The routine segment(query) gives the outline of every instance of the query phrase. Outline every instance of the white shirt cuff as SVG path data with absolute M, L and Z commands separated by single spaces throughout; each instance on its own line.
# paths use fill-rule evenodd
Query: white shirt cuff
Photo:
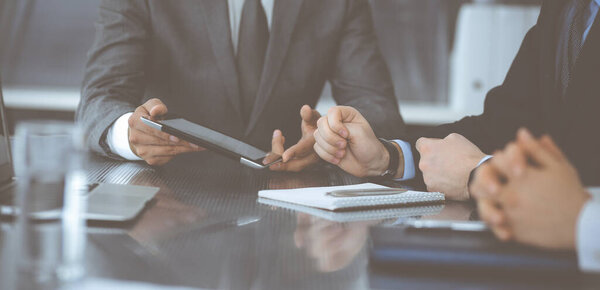
M 411 179 L 415 177 L 415 167 L 414 160 L 410 143 L 400 140 L 394 140 L 392 141 L 398 144 L 401 149 L 403 155 L 404 163 L 404 172 L 402 178 L 398 179 L 395 180 L 397 181 L 403 181 Z
M 488 156 L 483 157 L 479 162 L 475 168 L 477 168 L 482 165 L 482 164 L 494 156 L 490 155 L 486 155 Z
M 585 272 L 600 272 L 600 201 L 596 200 L 591 200 L 585 204 L 579 216 L 579 219 L 577 225 L 577 250 L 579 265 L 580 269 Z
M 128 120 L 133 113 L 130 112 L 123 115 L 117 119 L 109 129 L 107 136 L 107 143 L 112 153 L 116 154 L 125 159 L 133 161 L 138 161 L 142 159 L 133 153 L 130 147 L 128 137 L 128 131 L 129 127 Z

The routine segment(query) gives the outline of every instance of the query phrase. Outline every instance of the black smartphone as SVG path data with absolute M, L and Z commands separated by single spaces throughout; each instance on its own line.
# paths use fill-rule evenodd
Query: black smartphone
M 282 161 L 281 156 L 269 156 L 275 160 L 267 164 L 263 164 L 264 159 L 270 154 L 248 144 L 234 138 L 179 117 L 170 118 L 163 120 L 151 120 L 145 117 L 141 117 L 142 122 L 153 128 L 177 137 L 240 162 L 242 164 L 257 169 L 263 169 L 267 168 L 271 165 Z

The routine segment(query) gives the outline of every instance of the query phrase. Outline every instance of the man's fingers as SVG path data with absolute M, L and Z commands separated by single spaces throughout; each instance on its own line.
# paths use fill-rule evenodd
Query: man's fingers
M 304 105 L 301 109 L 300 114 L 303 121 L 304 122 L 308 125 L 316 126 L 317 121 L 321 116 L 318 111 L 314 110 L 308 105 Z
M 491 227 L 497 227 L 505 225 L 507 221 L 505 214 L 489 199 L 480 199 L 477 203 L 478 212 L 481 219 L 487 223 Z
M 194 148 L 186 146 L 164 146 L 148 145 L 144 145 L 135 147 L 136 154 L 146 160 L 150 158 L 161 157 L 165 157 L 174 156 L 179 154 L 193 152 L 197 152 L 205 149 L 199 148 Z
M 129 132 L 129 140 L 130 144 L 134 145 L 151 145 L 174 146 L 192 146 L 186 144 L 190 144 L 184 141 L 174 142 L 169 139 L 164 139 L 148 133 L 132 128 Z
M 488 162 L 504 177 L 508 178 L 513 177 L 517 177 L 521 175 L 527 166 L 525 154 L 521 148 L 514 143 L 509 143 L 504 151 L 494 154 L 494 157 Z
M 143 123 L 140 119 L 141 116 L 146 116 L 144 107 L 138 107 L 135 112 L 131 116 L 128 121 L 130 129 L 135 129 L 142 132 L 146 134 L 152 135 L 165 140 L 169 140 L 176 143 L 181 141 L 176 137 L 158 130 L 151 127 Z
M 302 157 L 310 154 L 314 152 L 313 150 L 313 146 L 315 142 L 314 136 L 310 136 L 309 138 L 303 138 L 296 144 L 284 151 L 282 155 L 283 162 L 287 162 L 297 157 Z
M 319 119 L 318 124 L 319 129 L 314 132 L 315 141 L 318 135 L 320 136 L 322 141 L 328 144 L 333 147 L 340 149 L 346 148 L 347 140 L 343 138 L 333 130 L 330 126 L 328 118 L 323 117 Z
M 523 129 L 519 129 L 517 136 L 517 143 L 526 153 L 534 162 L 542 166 L 550 165 L 555 159 L 551 153 L 542 146 L 531 134 L 527 129 L 521 128 Z
M 330 130 L 341 137 L 345 139 L 349 137 L 349 132 L 345 125 L 344 126 L 344 121 L 351 121 L 353 118 L 351 113 L 349 107 L 345 107 L 337 106 L 339 107 L 334 107 L 329 110 L 327 116 L 323 117 L 327 119 Z
M 488 162 L 483 164 L 477 169 L 476 168 L 475 177 L 471 185 L 469 190 L 471 195 L 478 199 L 487 198 L 491 198 L 495 197 L 498 193 L 502 185 L 501 182 L 501 177 L 500 173 L 496 170 L 494 166 Z
M 155 157 L 149 158 L 146 160 L 145 160 L 148 165 L 155 166 L 161 166 L 169 162 L 173 157 L 171 156 L 158 156 L 160 157 Z
M 338 157 L 340 160 L 345 155 L 345 140 L 335 146 L 331 144 L 327 141 L 325 139 L 321 133 L 321 130 L 317 130 L 314 135 L 315 139 L 315 143 L 318 143 L 321 149 L 322 149 L 329 154 Z M 344 147 L 343 149 L 342 147 L 338 145 L 342 145 L 343 143 Z
M 156 118 L 161 116 L 167 114 L 168 111 L 166 105 L 160 100 L 156 98 L 154 98 L 149 100 L 141 106 L 150 114 L 150 115 L 153 119 L 157 119 Z
M 504 212 L 495 205 L 495 203 L 488 199 L 480 199 L 477 204 L 479 215 L 490 227 L 494 233 L 500 240 L 507 241 L 513 238 L 512 231 L 509 225 L 508 220 Z
M 266 165 L 274 162 L 281 157 L 279 155 L 271 152 L 263 159 L 263 165 Z M 277 163 L 270 166 L 271 170 L 272 169 L 280 165 L 282 163 L 280 162 Z
M 330 154 L 322 148 L 319 144 L 320 143 L 315 143 L 314 147 L 313 147 L 315 151 L 319 156 L 322 159 L 328 162 L 336 165 L 340 163 L 340 159 L 339 159 L 334 156 Z
M 272 147 L 271 152 L 272 152 L 281 156 L 283 154 L 284 150 L 284 146 L 285 138 L 280 130 L 276 129 L 273 133 L 272 143 Z
M 566 160 L 566 158 L 560 149 L 555 143 L 550 136 L 546 135 L 545 135 L 541 137 L 540 142 L 542 146 L 550 152 L 553 156 L 559 160 Z
M 422 154 L 427 152 L 430 151 L 431 146 L 437 141 L 441 140 L 442 139 L 420 137 L 415 144 L 415 150 L 416 148 L 418 152 Z
M 299 159 L 295 159 L 285 164 L 286 166 L 286 170 L 288 171 L 295 172 L 299 172 L 312 165 L 318 162 L 319 158 L 317 154 L 315 153 Z
M 274 171 L 280 171 L 299 172 L 308 167 L 318 162 L 320 157 L 316 154 L 311 154 L 301 158 L 293 159 L 288 162 L 284 163 L 278 163 L 271 166 L 270 169 Z

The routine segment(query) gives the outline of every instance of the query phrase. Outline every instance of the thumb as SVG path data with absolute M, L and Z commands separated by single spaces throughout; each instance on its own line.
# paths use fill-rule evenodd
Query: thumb
M 284 162 L 286 162 L 296 157 L 301 157 L 307 155 L 311 152 L 313 152 L 313 148 L 315 143 L 314 139 L 301 139 L 298 143 L 289 148 L 283 152 L 282 157 Z
M 314 110 L 308 105 L 304 105 L 301 109 L 300 114 L 301 117 L 303 122 L 307 123 L 309 125 L 316 126 L 317 121 L 321 116 L 318 111 Z
M 552 153 L 547 149 L 539 142 L 535 139 L 527 129 L 522 128 L 518 131 L 517 136 L 517 143 L 533 161 L 539 165 L 544 166 L 548 165 L 555 159 Z
M 428 152 L 430 148 L 435 142 L 441 140 L 436 138 L 430 138 L 422 137 L 418 139 L 415 144 L 415 148 L 419 153 L 423 154 Z
M 340 136 L 345 139 L 349 137 L 349 131 L 343 123 L 349 123 L 353 121 L 355 116 L 358 112 L 354 109 L 350 107 L 337 106 L 331 108 L 328 112 L 327 119 L 329 126 L 332 131 Z
M 150 114 L 151 118 L 156 118 L 164 115 L 167 114 L 168 110 L 166 105 L 160 100 L 156 98 L 155 98 L 146 102 L 143 106 Z
M 544 135 L 540 140 L 540 144 L 551 153 L 556 158 L 560 160 L 564 160 L 567 159 L 560 149 L 552 139 L 549 135 Z
M 275 130 L 273 134 L 272 144 L 272 148 L 271 152 L 272 152 L 281 156 L 283 154 L 284 150 L 284 146 L 285 138 L 280 130 Z

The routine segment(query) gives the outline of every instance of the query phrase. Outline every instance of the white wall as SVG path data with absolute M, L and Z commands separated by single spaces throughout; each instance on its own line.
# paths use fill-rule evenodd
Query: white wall
M 536 6 L 523 6 L 490 4 L 485 2 L 463 5 L 458 18 L 455 40 L 455 46 L 451 58 L 449 79 L 450 83 L 449 103 L 437 105 L 400 104 L 400 109 L 405 121 L 410 124 L 433 125 L 455 121 L 467 115 L 476 115 L 483 112 L 483 105 L 486 93 L 492 88 L 501 84 L 517 52 L 526 33 L 535 23 L 539 14 L 540 8 Z M 326 86 L 317 108 L 322 114 L 326 113 L 329 107 L 335 105 L 329 86 Z

